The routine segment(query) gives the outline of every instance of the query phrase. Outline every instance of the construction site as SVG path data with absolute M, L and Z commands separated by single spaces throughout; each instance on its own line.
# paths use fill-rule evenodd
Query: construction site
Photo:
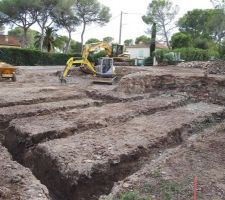
M 29 199 L 38 200 L 87 200 L 154 199 L 158 200 L 175 199 L 184 200 L 193 198 L 194 177 L 197 179 L 197 192 L 198 199 L 210 199 L 217 200 L 225 198 L 225 147 L 225 81 L 224 64 L 220 68 L 217 62 L 193 62 L 191 63 L 181 63 L 175 66 L 140 67 L 126 66 L 116 67 L 117 79 L 113 85 L 94 84 L 89 74 L 83 74 L 78 67 L 71 70 L 66 84 L 59 81 L 59 75 L 63 68 L 59 66 L 49 66 L 18 67 L 16 72 L 17 81 L 4 80 L 0 82 L 0 140 L 0 199 L 5 200 Z M 124 197 L 138 194 L 139 198 Z

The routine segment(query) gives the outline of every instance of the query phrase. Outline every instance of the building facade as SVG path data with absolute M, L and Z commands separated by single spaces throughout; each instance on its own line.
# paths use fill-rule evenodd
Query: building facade
M 0 47 L 7 48 L 11 47 L 16 48 L 21 48 L 21 44 L 20 43 L 17 39 L 16 37 L 5 35 L 0 35 Z
M 138 44 L 134 45 L 128 46 L 127 45 L 126 50 L 130 55 L 130 58 L 133 59 L 137 58 L 138 59 L 144 59 L 150 56 L 150 44 Z M 164 44 L 157 43 L 156 45 L 156 49 L 159 49 L 166 48 L 168 47 Z

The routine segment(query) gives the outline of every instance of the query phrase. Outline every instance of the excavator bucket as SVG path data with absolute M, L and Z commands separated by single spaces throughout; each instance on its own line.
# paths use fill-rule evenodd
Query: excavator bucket
M 115 76 L 113 62 L 113 58 L 105 57 L 103 57 L 99 59 L 99 65 L 95 66 L 96 71 L 96 75 L 94 77 L 93 75 L 92 81 L 93 83 L 106 84 L 113 84 L 115 81 Z

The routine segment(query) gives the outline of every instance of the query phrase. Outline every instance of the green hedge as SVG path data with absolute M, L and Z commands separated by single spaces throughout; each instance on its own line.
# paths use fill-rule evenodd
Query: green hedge
M 219 52 L 210 50 L 206 50 L 194 48 L 178 48 L 180 49 L 168 50 L 169 49 L 163 50 L 156 50 L 155 55 L 158 61 L 158 62 L 162 62 L 168 59 L 169 58 L 165 58 L 168 57 L 171 52 L 178 53 L 180 53 L 180 58 L 181 60 L 190 61 L 207 61 L 211 59 L 212 57 L 217 58 L 219 57 Z
M 144 66 L 153 66 L 153 58 L 151 57 L 147 57 L 144 61 Z
M 25 49 L 9 48 L 0 48 L 0 61 L 2 61 L 13 65 L 20 66 L 26 66 L 45 65 L 65 65 L 67 60 L 71 57 L 81 57 L 81 55 L 79 54 L 71 54 L 51 53 L 47 53 L 36 50 Z

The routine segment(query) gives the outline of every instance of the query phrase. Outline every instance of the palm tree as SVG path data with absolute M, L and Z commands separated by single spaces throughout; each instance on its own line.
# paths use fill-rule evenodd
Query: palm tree
M 55 34 L 55 29 L 51 27 L 49 27 L 45 29 L 44 39 L 43 44 L 43 48 L 47 49 L 48 53 L 49 52 L 55 51 L 54 50 L 56 44 L 55 43 L 57 36 L 56 32 Z M 41 35 L 39 34 L 35 36 L 36 41 L 35 42 L 35 46 L 38 47 L 40 46 Z

